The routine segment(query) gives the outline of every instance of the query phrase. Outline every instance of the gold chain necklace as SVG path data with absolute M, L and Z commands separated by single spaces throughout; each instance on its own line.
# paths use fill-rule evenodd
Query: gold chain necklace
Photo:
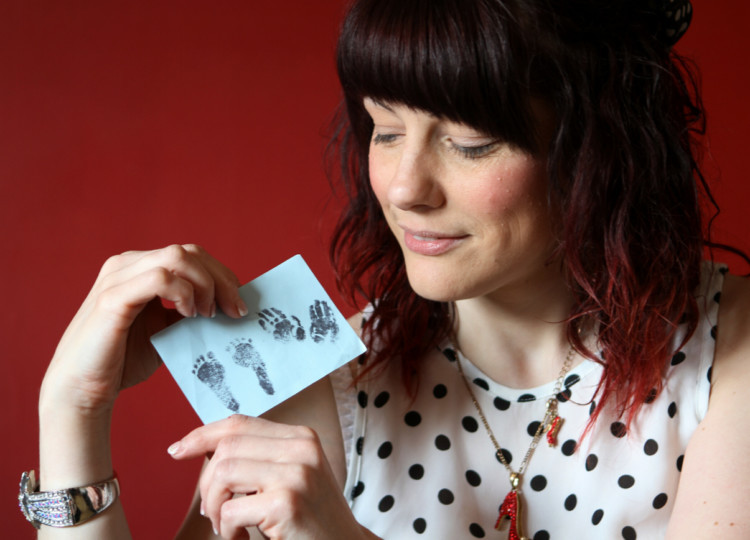
M 574 350 L 572 345 L 569 349 L 553 390 L 553 396 L 547 400 L 545 414 L 543 420 L 538 426 L 531 443 L 517 471 L 513 471 L 502 452 L 502 449 L 494 435 L 473 391 L 464 373 L 460 359 L 460 354 L 455 355 L 459 372 L 485 429 L 496 450 L 496 457 L 502 463 L 509 473 L 510 477 L 511 490 L 506 496 L 501 506 L 495 527 L 498 531 L 507 519 L 511 522 L 508 540 L 529 540 L 522 533 L 521 521 L 522 505 L 520 497 L 520 486 L 522 477 L 543 433 L 547 431 L 547 439 L 549 446 L 554 447 L 557 443 L 557 435 L 562 424 L 563 420 L 557 413 L 558 395 L 562 389 L 564 378 L 571 366 L 574 355 Z

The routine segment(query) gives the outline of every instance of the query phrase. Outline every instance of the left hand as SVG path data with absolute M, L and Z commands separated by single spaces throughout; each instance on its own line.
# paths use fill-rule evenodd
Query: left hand
M 200 477 L 201 512 L 212 521 L 213 529 L 225 539 L 249 539 L 248 527 L 255 527 L 270 539 L 342 538 L 353 539 L 367 536 L 365 531 L 357 524 L 344 498 L 314 430 L 304 426 L 293 426 L 241 415 L 234 415 L 226 419 L 197 428 L 182 439 L 172 457 L 178 459 L 211 456 Z

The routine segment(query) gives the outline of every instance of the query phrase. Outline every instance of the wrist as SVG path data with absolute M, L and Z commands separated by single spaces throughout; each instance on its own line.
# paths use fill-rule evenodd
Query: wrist
M 113 476 L 110 441 L 111 412 L 98 414 L 83 413 L 75 407 L 52 407 L 52 401 L 40 406 L 39 421 L 40 430 L 39 465 L 39 477 L 41 489 L 46 490 L 63 489 L 72 486 L 85 485 Z

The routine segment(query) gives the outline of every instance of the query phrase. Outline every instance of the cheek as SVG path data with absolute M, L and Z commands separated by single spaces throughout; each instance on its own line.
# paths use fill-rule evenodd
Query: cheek
M 371 152 L 368 157 L 368 170 L 370 185 L 381 206 L 385 204 L 387 189 L 386 176 L 382 162 L 382 160 L 375 159 Z

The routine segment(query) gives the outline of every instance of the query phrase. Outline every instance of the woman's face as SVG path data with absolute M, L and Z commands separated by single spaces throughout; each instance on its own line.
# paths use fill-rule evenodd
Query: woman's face
M 510 287 L 533 287 L 535 281 L 546 274 L 552 243 L 550 219 L 546 202 L 547 182 L 545 156 L 533 156 L 515 147 L 487 136 L 469 127 L 396 103 L 383 103 L 367 98 L 363 104 L 375 123 L 369 153 L 369 171 L 371 184 L 387 221 L 403 252 L 410 283 L 419 296 L 438 301 L 452 301 L 488 295 Z

